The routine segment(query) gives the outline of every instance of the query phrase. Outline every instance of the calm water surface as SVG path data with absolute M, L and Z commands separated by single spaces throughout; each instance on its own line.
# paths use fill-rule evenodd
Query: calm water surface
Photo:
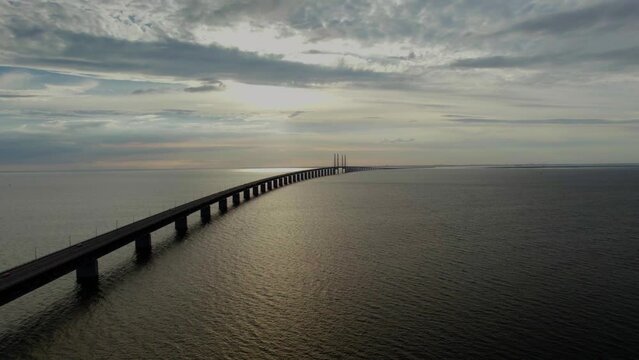
M 525 358 L 637 358 L 639 354 L 639 168 L 538 169 L 467 168 L 375 171 L 316 179 L 279 189 L 230 210 L 206 226 L 199 225 L 197 214 L 189 218 L 189 235 L 177 239 L 170 226 L 153 234 L 154 252 L 149 259 L 136 259 L 132 244 L 100 259 L 101 281 L 97 293 L 76 288 L 73 273 L 0 308 L 0 358 L 68 359 L 247 358 L 458 358 L 462 357 Z M 38 256 L 105 231 L 148 214 L 233 185 L 272 174 L 217 170 L 211 171 L 0 174 L 0 268 L 5 269 Z

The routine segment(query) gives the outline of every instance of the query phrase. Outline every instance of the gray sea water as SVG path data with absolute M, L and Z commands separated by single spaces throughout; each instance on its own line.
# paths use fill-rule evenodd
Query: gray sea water
M 189 218 L 189 234 L 177 239 L 170 226 L 153 234 L 153 253 L 149 259 L 136 259 L 132 244 L 100 259 L 101 278 L 98 291 L 85 291 L 75 285 L 73 273 L 0 308 L 0 358 L 71 359 L 244 358 L 248 359 L 313 358 L 632 358 L 639 357 L 639 168 L 547 168 L 543 169 L 447 168 L 371 171 L 316 179 L 281 188 L 249 201 L 204 225 L 199 225 L 197 214 Z M 277 172 L 222 170 L 0 174 L 0 269 L 5 269 L 133 220 L 192 199 Z

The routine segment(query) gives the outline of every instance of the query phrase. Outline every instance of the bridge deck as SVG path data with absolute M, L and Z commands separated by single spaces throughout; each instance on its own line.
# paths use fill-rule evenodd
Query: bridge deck
M 321 168 L 292 172 L 261 179 L 218 192 L 142 219 L 108 232 L 18 266 L 0 273 L 0 305 L 7 303 L 76 269 L 88 260 L 94 260 L 115 250 L 137 239 L 174 222 L 178 219 L 185 217 L 213 204 L 232 196 L 274 180 L 290 177 L 297 174 L 309 174 L 309 178 L 321 176 L 322 170 L 327 170 L 325 175 L 333 175 L 329 172 L 331 168 Z M 371 170 L 374 168 L 354 167 L 345 167 L 345 172 Z

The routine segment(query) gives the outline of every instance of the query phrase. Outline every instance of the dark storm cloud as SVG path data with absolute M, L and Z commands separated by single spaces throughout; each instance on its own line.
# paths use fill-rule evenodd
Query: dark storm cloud
M 516 32 L 558 34 L 562 34 L 567 32 L 592 28 L 602 28 L 613 29 L 628 25 L 637 26 L 639 21 L 639 1 L 635 0 L 609 0 L 600 4 L 575 10 L 561 12 L 536 18 L 518 23 L 500 33 Z
M 126 72 L 191 79 L 211 78 L 228 78 L 247 83 L 301 85 L 341 82 L 365 82 L 383 79 L 389 75 L 366 71 L 310 65 L 282 60 L 277 56 L 262 56 L 255 53 L 213 45 L 201 45 L 168 39 L 150 42 L 138 42 L 66 31 L 36 31 L 27 27 L 18 29 L 14 26 L 11 30 L 14 36 L 13 42 L 9 41 L 6 47 L 13 52 L 12 62 L 23 66 L 48 67 L 105 73 L 112 72 Z M 210 91 L 220 84 L 208 84 L 185 91 Z M 24 44 L 30 44 L 30 51 L 22 51 Z

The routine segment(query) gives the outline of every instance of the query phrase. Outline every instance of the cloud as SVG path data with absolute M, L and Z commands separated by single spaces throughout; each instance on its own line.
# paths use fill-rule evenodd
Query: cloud
M 27 72 L 21 71 L 11 71 L 4 74 L 0 73 L 0 89 L 4 89 L 19 90 L 29 88 L 31 83 L 33 79 L 33 76 Z
M 528 143 L 525 157 L 533 158 L 549 144 L 586 144 L 574 158 L 585 159 L 588 154 L 603 157 L 637 159 L 636 95 L 639 89 L 637 0 L 447 0 L 195 0 L 150 2 L 121 0 L 92 2 L 88 13 L 86 1 L 60 0 L 54 2 L 0 1 L 0 168 L 4 162 L 48 164 L 52 162 L 83 164 L 160 159 L 190 161 L 198 155 L 184 150 L 202 148 L 201 156 L 209 161 L 219 161 L 205 153 L 209 143 L 244 149 L 224 159 L 243 166 L 272 164 L 275 153 L 298 146 L 292 153 L 318 157 L 327 146 L 338 148 L 357 143 L 369 145 L 370 162 L 382 161 L 378 154 L 413 150 L 409 158 L 446 162 L 455 157 L 461 162 L 502 160 L 513 161 L 502 145 L 517 147 Z M 439 147 L 440 153 L 417 153 L 422 144 Z M 523 119 L 515 118 L 523 105 L 527 108 Z M 244 84 L 278 85 L 273 89 Z M 276 105 L 267 97 L 282 98 Z M 500 71 L 477 71 L 473 69 L 496 69 Z M 471 149 L 456 152 L 453 147 Z
M 451 122 L 467 124 L 492 125 L 639 125 L 639 119 L 621 120 L 595 119 L 572 119 L 568 118 L 562 119 L 499 119 L 473 118 L 456 118 L 456 115 L 447 116 L 453 118 L 449 120 Z
M 151 88 L 148 88 L 144 89 L 137 89 L 131 92 L 131 94 L 136 95 L 158 94 L 166 93 L 170 90 L 166 89 Z
M 288 115 L 289 118 L 294 118 L 306 112 L 304 111 L 296 111 Z
M 39 95 L 29 94 L 12 94 L 0 93 L 0 98 L 10 99 L 17 98 L 31 98 L 36 97 Z
M 389 139 L 385 138 L 380 142 L 383 144 L 400 144 L 411 143 L 415 141 L 415 139 L 413 138 L 399 138 Z
M 464 68 L 522 68 L 548 64 L 556 66 L 570 66 L 581 63 L 596 62 L 608 63 L 614 65 L 622 66 L 620 67 L 639 65 L 639 46 L 627 48 L 618 49 L 602 52 L 575 52 L 569 51 L 561 53 L 550 53 L 541 55 L 519 56 L 492 56 L 472 58 L 458 59 L 450 64 L 451 67 Z
M 214 78 L 233 79 L 241 82 L 257 84 L 270 84 L 305 85 L 341 82 L 367 82 L 381 80 L 391 75 L 368 71 L 312 65 L 282 60 L 276 56 L 259 54 L 215 45 L 202 45 L 169 39 L 146 42 L 140 42 L 66 31 L 55 30 L 42 32 L 27 29 L 36 25 L 20 24 L 28 28 L 11 29 L 14 39 L 4 45 L 10 52 L 5 61 L 16 65 L 55 69 L 77 72 L 92 72 L 100 74 L 125 73 L 189 79 Z M 213 90 L 212 84 L 190 89 L 196 91 Z M 23 42 L 31 44 L 27 50 L 24 46 Z
M 518 23 L 498 33 L 505 34 L 515 32 L 553 34 L 563 34 L 567 32 L 593 28 L 602 28 L 610 30 L 626 26 L 631 26 L 636 27 L 639 23 L 639 2 L 635 0 L 607 0 L 602 3 L 587 7 L 538 17 Z

